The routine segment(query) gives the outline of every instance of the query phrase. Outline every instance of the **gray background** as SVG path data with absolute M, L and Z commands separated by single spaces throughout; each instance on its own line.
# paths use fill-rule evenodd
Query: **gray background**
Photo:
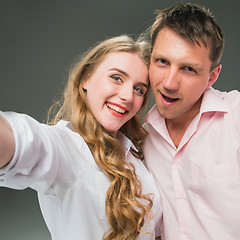
M 38 120 L 43 121 L 52 102 L 60 93 L 67 76 L 70 65 L 79 54 L 85 51 L 96 42 L 120 34 L 138 34 L 145 30 L 154 20 L 154 10 L 170 6 L 176 3 L 176 1 L 166 0 L 85 0 L 40 0 L 0 0 L 0 63 L 1 68 L 0 75 L 0 109 L 27 113 Z M 22 191 L 0 188 L 0 240 L 50 240 L 50 235 L 45 225 L 38 205 L 36 193 L 29 189 Z M 221 1 L 211 0 L 196 0 L 192 2 L 204 5 L 212 11 L 223 29 L 226 37 L 226 45 L 222 61 L 223 68 L 220 77 L 213 87 L 226 91 L 234 89 L 240 90 L 240 82 L 238 78 L 240 74 L 239 59 L 240 42 L 239 15 L 240 2 L 236 0 Z

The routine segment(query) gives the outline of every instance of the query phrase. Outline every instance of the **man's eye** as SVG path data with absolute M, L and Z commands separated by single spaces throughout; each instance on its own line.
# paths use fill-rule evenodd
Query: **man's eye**
M 122 80 L 120 76 L 116 75 L 114 75 L 110 76 L 110 77 L 117 82 L 121 82 Z
M 195 69 L 194 69 L 191 67 L 186 67 L 186 70 L 190 72 L 196 72 Z
M 162 64 L 166 64 L 168 62 L 164 59 L 158 59 L 157 61 Z

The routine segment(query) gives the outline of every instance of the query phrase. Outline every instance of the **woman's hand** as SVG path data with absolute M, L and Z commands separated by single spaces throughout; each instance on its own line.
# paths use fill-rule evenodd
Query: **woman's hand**
M 1 168 L 8 164 L 11 160 L 14 154 L 15 148 L 15 142 L 13 132 L 11 127 L 7 121 L 0 115 L 0 168 Z

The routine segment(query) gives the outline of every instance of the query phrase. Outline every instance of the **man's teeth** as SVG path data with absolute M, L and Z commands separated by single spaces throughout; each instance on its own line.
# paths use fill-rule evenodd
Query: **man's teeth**
M 170 98 L 164 95 L 162 95 L 165 100 L 165 101 L 169 102 L 173 102 L 177 100 L 176 98 Z
M 107 106 L 111 109 L 119 113 L 123 114 L 127 111 L 115 105 L 108 103 L 107 102 Z

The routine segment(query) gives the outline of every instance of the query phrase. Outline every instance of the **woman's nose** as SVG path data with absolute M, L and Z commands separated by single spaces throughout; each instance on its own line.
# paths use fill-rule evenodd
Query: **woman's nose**
M 121 88 L 119 92 L 119 97 L 121 100 L 131 102 L 133 99 L 133 86 L 130 84 L 123 84 L 125 85 L 121 86 Z

